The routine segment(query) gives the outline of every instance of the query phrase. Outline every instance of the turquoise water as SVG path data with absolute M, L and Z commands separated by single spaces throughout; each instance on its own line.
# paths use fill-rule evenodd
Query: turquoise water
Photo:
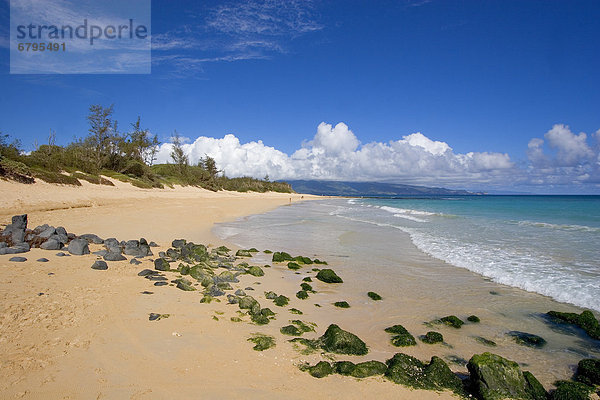
M 467 196 L 461 197 L 419 199 L 351 199 L 330 214 L 338 217 L 384 227 L 394 227 L 409 234 L 414 244 L 425 253 L 456 266 L 470 270 L 490 278 L 497 282 L 549 296 L 556 300 L 600 311 L 600 196 Z

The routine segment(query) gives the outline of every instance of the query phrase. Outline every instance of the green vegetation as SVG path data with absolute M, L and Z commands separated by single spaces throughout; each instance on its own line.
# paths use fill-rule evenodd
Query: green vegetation
M 425 334 L 425 335 L 421 337 L 421 341 L 428 344 L 432 344 L 439 343 L 443 342 L 443 335 L 440 333 L 434 331 L 430 331 Z
M 600 324 L 592 312 L 585 310 L 581 314 L 571 313 L 566 313 L 554 311 L 551 311 L 547 313 L 555 322 L 568 323 L 576 325 L 583 329 L 591 338 L 600 340 Z
M 453 315 L 452 315 L 441 318 L 442 319 L 439 320 L 445 324 L 457 329 L 461 328 L 461 326 L 465 323 L 457 317 Z
M 263 351 L 276 346 L 274 337 L 267 335 L 256 333 L 254 335 L 246 340 L 253 343 L 256 345 L 252 348 L 257 351 Z
M 385 329 L 385 333 L 386 332 L 393 335 L 391 338 L 391 342 L 394 346 L 399 347 L 413 346 L 416 345 L 416 341 L 413 335 L 408 332 L 402 325 L 397 324 L 392 326 Z
M 333 270 L 329 269 L 324 269 L 322 270 L 321 270 L 317 273 L 316 278 L 326 283 L 343 283 L 343 281 Z
M 196 165 L 191 165 L 183 150 L 181 137 L 175 131 L 171 138 L 172 147 L 170 164 L 154 165 L 160 144 L 157 135 L 152 135 L 149 130 L 142 127 L 140 117 L 124 132 L 120 130 L 117 122 L 113 117 L 113 106 L 91 105 L 88 116 L 89 128 L 86 136 L 63 146 L 55 144 L 55 133 L 51 131 L 47 144 L 35 145 L 35 149 L 28 154 L 23 151 L 21 144 L 18 140 L 10 142 L 9 135 L 0 133 L 0 178 L 13 180 L 24 183 L 34 183 L 36 179 L 51 183 L 80 186 L 82 180 L 95 184 L 114 185 L 105 176 L 145 189 L 170 187 L 174 185 L 195 186 L 214 191 L 225 190 L 243 192 L 266 192 L 270 191 L 288 193 L 292 192 L 291 186 L 284 182 L 272 182 L 266 177 L 262 180 L 249 177 L 228 178 L 223 175 L 213 158 L 206 156 L 198 161 Z

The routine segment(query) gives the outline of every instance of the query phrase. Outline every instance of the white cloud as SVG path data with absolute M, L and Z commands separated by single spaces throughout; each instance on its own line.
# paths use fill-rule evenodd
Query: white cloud
M 577 165 L 593 156 L 593 152 L 586 142 L 587 136 L 583 131 L 579 135 L 573 134 L 567 125 L 557 124 L 543 136 L 548 140 L 550 147 L 557 150 L 556 162 L 561 166 L 572 166 Z
M 419 132 L 405 136 L 401 139 L 387 143 L 374 142 L 361 145 L 358 139 L 345 123 L 339 123 L 335 126 L 322 122 L 318 127 L 313 139 L 294 152 L 291 156 L 265 144 L 261 141 L 241 144 L 238 138 L 231 134 L 219 139 L 201 136 L 192 143 L 181 146 L 193 164 L 206 155 L 215 159 L 219 168 L 229 177 L 244 176 L 264 177 L 267 173 L 272 179 L 325 179 L 375 181 L 395 181 L 436 184 L 462 185 L 466 183 L 489 182 L 500 177 L 515 176 L 518 172 L 507 154 L 483 152 L 455 153 L 447 143 L 431 140 Z M 169 162 L 172 145 L 167 143 L 161 146 L 158 156 L 158 162 Z

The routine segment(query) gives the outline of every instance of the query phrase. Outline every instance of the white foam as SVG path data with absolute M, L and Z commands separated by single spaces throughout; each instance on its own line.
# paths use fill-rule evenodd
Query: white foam
M 529 226 L 543 228 L 560 230 L 571 231 L 594 232 L 600 232 L 600 228 L 596 227 L 592 227 L 583 225 L 569 224 L 555 224 L 543 222 L 532 221 L 526 220 L 518 221 L 517 224 L 523 226 Z

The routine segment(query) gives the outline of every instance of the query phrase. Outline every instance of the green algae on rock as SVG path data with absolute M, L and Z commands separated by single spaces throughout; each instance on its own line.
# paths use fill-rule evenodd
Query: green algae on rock
M 289 298 L 283 295 L 278 295 L 274 300 L 275 305 L 282 307 L 287 305 L 289 302 Z
M 243 250 L 241 249 L 237 251 L 235 255 L 237 257 L 253 257 L 253 253 L 248 250 Z
M 428 344 L 442 343 L 444 339 L 442 334 L 438 332 L 432 331 L 428 331 L 424 336 L 420 337 L 421 341 Z
M 397 347 L 403 347 L 416 345 L 416 341 L 413 335 L 412 335 L 401 325 L 397 324 L 392 326 L 385 329 L 385 332 L 392 334 L 391 341 L 392 344 Z
M 184 291 L 196 291 L 197 289 L 191 285 L 191 281 L 188 280 L 183 278 L 179 278 L 181 279 L 176 279 L 177 285 L 176 287 Z
M 257 351 L 263 351 L 276 346 L 274 337 L 267 335 L 256 333 L 254 333 L 253 336 L 247 339 L 250 342 L 254 343 L 256 345 L 252 348 Z
M 307 292 L 305 290 L 301 290 L 297 292 L 296 295 L 297 298 L 303 300 L 307 299 L 309 297 Z
M 251 266 L 245 271 L 249 274 L 253 276 L 258 277 L 264 276 L 264 271 L 258 266 Z
M 579 361 L 577 369 L 576 377 L 578 381 L 590 385 L 600 385 L 600 360 L 596 359 L 583 359 Z
M 333 270 L 329 269 L 322 269 L 317 273 L 316 278 L 326 283 L 343 283 L 343 281 Z
M 368 297 L 369 297 L 373 300 L 378 301 L 382 300 L 382 297 L 378 294 L 374 292 L 371 291 L 367 293 Z
M 350 306 L 348 302 L 344 301 L 338 301 L 333 303 L 335 307 L 342 308 L 350 308 Z
M 519 344 L 525 346 L 536 348 L 541 348 L 545 346 L 547 342 L 541 337 L 537 335 L 524 332 L 516 331 L 511 331 L 507 333 Z
M 440 319 L 440 321 L 447 325 L 457 329 L 461 328 L 461 326 L 465 323 L 457 317 L 453 315 L 452 315 L 444 317 Z
M 565 323 L 575 324 L 581 328 L 593 339 L 600 340 L 600 324 L 591 311 L 585 310 L 581 314 L 571 313 L 566 313 L 554 311 L 550 311 L 546 314 L 553 318 L 554 321 Z
M 538 400 L 541 386 L 531 374 L 524 374 L 517 363 L 491 353 L 476 354 L 470 359 L 467 368 L 470 373 L 470 379 L 475 395 L 483 400 L 494 400 L 507 398 L 514 399 L 533 399 Z
M 293 261 L 293 259 L 290 254 L 289 254 L 285 252 L 274 252 L 272 256 L 272 262 L 278 262 Z
M 342 329 L 337 324 L 331 324 L 323 335 L 319 340 L 321 341 L 321 348 L 326 351 L 338 354 L 357 355 L 364 355 L 368 353 L 368 349 L 365 343 L 355 335 Z
M 304 314 L 303 313 L 302 311 L 295 308 L 291 308 L 290 310 L 289 308 L 290 313 L 300 315 Z
M 312 286 L 308 283 L 305 282 L 301 283 L 301 289 L 307 292 L 312 292 L 313 290 Z
M 292 325 L 288 325 L 281 328 L 280 327 L 280 332 L 285 335 L 294 336 L 300 336 L 303 334 L 302 333 L 296 326 Z
M 288 269 L 295 270 L 297 270 L 301 268 L 301 267 L 298 263 L 294 262 L 289 262 L 287 265 Z
M 557 389 L 552 392 L 551 399 L 554 400 L 589 400 L 591 394 L 595 391 L 594 387 L 589 386 L 580 382 L 564 381 L 559 381 L 555 382 Z
M 478 342 L 484 345 L 492 347 L 496 347 L 498 345 L 493 341 L 480 336 L 477 336 L 473 338 Z
M 467 319 L 467 321 L 474 323 L 478 323 L 480 322 L 480 318 L 475 315 L 470 315 Z
M 170 266 L 168 261 L 164 258 L 160 257 L 162 258 L 159 258 L 155 259 L 154 264 L 156 270 L 163 271 L 168 271 L 170 270 Z
M 330 363 L 325 361 L 319 361 L 315 366 L 309 367 L 308 366 L 308 371 L 310 375 L 316 378 L 322 378 L 329 375 L 333 373 L 333 369 Z

